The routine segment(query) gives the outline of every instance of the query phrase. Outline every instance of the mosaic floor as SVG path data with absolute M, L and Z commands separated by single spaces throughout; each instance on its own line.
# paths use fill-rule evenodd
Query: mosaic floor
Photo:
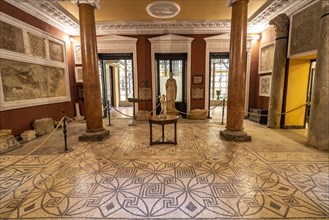
M 300 143 L 307 139 L 303 136 L 286 130 L 272 130 L 252 122 L 245 121 L 246 130 L 253 138 L 252 143 L 236 143 L 219 140 L 219 131 L 225 127 L 214 120 L 200 121 L 191 121 L 180 119 L 178 123 L 178 145 L 157 145 L 149 146 L 149 125 L 145 122 L 138 122 L 138 126 L 127 126 L 131 121 L 127 119 L 115 119 L 110 127 L 111 137 L 100 143 L 79 143 L 76 136 L 86 128 L 84 123 L 69 123 L 69 153 L 63 153 L 63 136 L 60 130 L 47 143 L 32 155 L 19 161 L 27 153 L 40 143 L 44 137 L 29 143 L 17 150 L 0 156 L 0 219 L 56 219 L 60 218 L 73 219 L 203 219 L 290 219 L 328 219 L 329 215 L 329 154 L 307 147 Z M 166 138 L 173 139 L 173 125 L 166 125 Z M 160 126 L 154 126 L 154 140 L 161 135 Z

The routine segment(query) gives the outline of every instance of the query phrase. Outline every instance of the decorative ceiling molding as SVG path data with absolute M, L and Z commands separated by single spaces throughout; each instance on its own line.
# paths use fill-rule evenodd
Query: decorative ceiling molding
M 230 21 L 208 21 L 201 20 L 189 21 L 156 20 L 154 21 L 138 21 L 96 22 L 96 30 L 98 35 L 106 35 L 110 34 L 123 35 L 156 34 L 221 34 L 230 32 Z M 75 18 L 58 4 L 56 2 L 62 0 L 5 0 L 5 1 L 26 12 L 70 35 L 79 35 L 79 21 Z M 269 21 L 280 13 L 285 13 L 289 16 L 296 11 L 316 0 L 269 0 L 249 19 L 248 28 L 248 33 L 258 33 L 263 31 L 269 27 Z
M 129 35 L 146 34 L 205 34 L 226 33 L 230 32 L 230 28 L 231 24 L 230 21 L 174 21 L 152 21 L 148 22 L 144 21 L 134 21 L 130 22 L 97 22 L 96 27 L 97 34 L 101 35 L 114 34 L 125 34 Z
M 49 24 L 70 35 L 79 35 L 80 31 L 79 30 L 79 21 L 65 10 L 60 5 L 56 3 L 59 0 L 19 0 L 21 1 L 13 0 L 4 0 L 7 2 L 16 7 L 45 22 Z
M 289 16 L 294 12 L 307 5 L 315 1 L 316 0 L 271 0 L 258 10 L 254 13 L 254 14 L 249 20 L 248 31 L 254 33 L 258 33 L 263 31 L 269 27 L 269 21 L 275 17 L 279 14 L 283 14 L 284 13 L 288 15 Z

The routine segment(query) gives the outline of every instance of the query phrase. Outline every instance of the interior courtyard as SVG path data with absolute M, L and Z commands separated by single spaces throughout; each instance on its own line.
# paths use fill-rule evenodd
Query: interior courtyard
M 48 0 L 0 0 L 0 219 L 329 219 L 329 213 L 329 44 L 329 0 L 205 0 L 201 1 L 105 0 L 74 0 L 70 1 Z M 169 80 L 175 83 L 173 104 L 171 98 Z

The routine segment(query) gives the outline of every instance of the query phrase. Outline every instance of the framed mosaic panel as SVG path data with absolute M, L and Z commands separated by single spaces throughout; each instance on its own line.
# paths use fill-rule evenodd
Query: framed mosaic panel
M 29 45 L 30 51 L 33 56 L 37 56 L 43 58 L 47 57 L 46 56 L 46 53 L 45 38 L 39 36 L 28 32 Z
M 300 10 L 291 16 L 290 24 L 289 43 L 288 53 L 288 57 L 295 57 L 302 56 L 310 54 L 315 53 L 317 49 L 320 35 L 319 36 L 320 25 L 321 13 L 318 13 L 322 10 L 321 7 L 321 1 L 316 1 L 301 10 Z
M 83 81 L 83 76 L 82 67 L 75 67 L 75 79 L 77 83 L 82 83 Z
M 268 73 L 272 72 L 274 59 L 274 43 L 270 43 L 265 45 L 260 48 L 259 57 L 259 74 L 264 73 Z
M 55 61 L 64 62 L 64 49 L 63 44 L 50 40 L 49 41 L 49 51 L 50 59 Z
M 271 80 L 271 75 L 266 75 L 264 76 L 260 76 L 259 85 L 259 96 L 263 96 L 268 97 L 270 96 Z
M 25 53 L 24 43 L 23 36 L 23 30 L 20 28 L 6 22 L 0 20 L 0 49 L 4 49 L 9 51 L 21 53 Z
M 0 107 L 0 111 L 40 105 L 70 101 L 70 92 L 68 70 L 65 48 L 65 41 L 56 38 L 48 33 L 27 24 L 1 12 L 0 17 L 1 30 L 10 35 L 14 36 L 11 38 L 1 35 L 0 40 Z M 15 39 L 15 44 L 10 40 Z
M 81 46 L 79 45 L 75 45 L 74 48 L 75 64 L 82 64 L 81 48 Z

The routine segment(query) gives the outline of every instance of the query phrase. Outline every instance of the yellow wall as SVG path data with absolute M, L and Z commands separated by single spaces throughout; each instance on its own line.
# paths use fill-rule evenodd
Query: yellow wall
M 288 83 L 287 88 L 286 107 L 285 111 L 288 111 L 297 107 L 305 103 L 306 103 L 307 92 L 309 75 L 310 65 L 310 60 L 291 59 L 289 64 Z M 304 126 L 305 116 L 305 107 L 303 107 L 285 115 L 285 126 Z

